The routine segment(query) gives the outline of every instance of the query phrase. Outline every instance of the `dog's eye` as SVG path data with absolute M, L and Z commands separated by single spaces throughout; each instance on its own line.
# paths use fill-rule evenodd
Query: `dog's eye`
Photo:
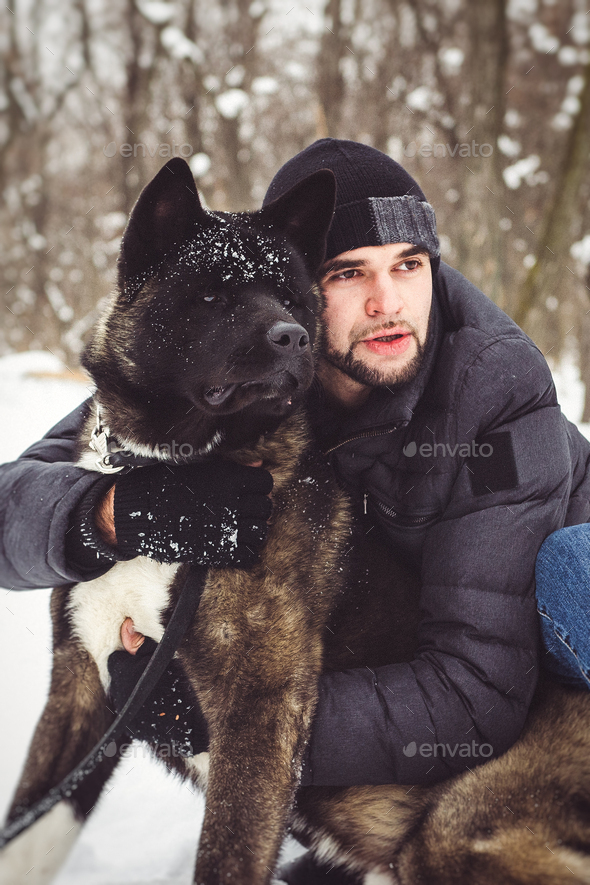
M 219 301 L 219 296 L 214 294 L 210 294 L 210 295 L 203 296 L 202 300 L 209 303 L 213 303 Z
M 290 308 L 295 306 L 294 301 L 291 299 L 286 298 L 285 300 L 284 298 L 282 303 L 285 308 L 290 309 Z

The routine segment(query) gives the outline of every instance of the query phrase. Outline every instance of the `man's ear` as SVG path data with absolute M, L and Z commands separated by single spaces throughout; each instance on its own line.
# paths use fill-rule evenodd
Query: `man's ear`
M 322 169 L 306 177 L 284 194 L 253 215 L 259 217 L 277 228 L 302 255 L 310 274 L 315 275 L 323 263 L 326 247 L 326 240 L 334 212 L 336 193 L 336 181 L 333 173 L 327 169 Z
M 179 157 L 168 162 L 142 191 L 133 209 L 123 237 L 118 262 L 118 280 L 121 293 L 129 290 L 129 283 L 143 274 L 151 267 L 157 265 L 174 245 L 179 245 L 189 237 L 194 227 L 208 218 L 201 205 L 193 177 L 187 162 Z

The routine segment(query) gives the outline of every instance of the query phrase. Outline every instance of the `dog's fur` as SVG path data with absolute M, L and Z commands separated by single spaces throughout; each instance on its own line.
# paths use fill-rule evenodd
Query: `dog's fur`
M 191 461 L 215 454 L 248 464 L 260 461 L 274 475 L 272 524 L 259 564 L 248 570 L 210 570 L 196 619 L 176 654 L 196 691 L 209 725 L 210 753 L 188 759 L 165 756 L 182 775 L 207 788 L 207 807 L 194 876 L 199 883 L 261 883 L 269 880 L 282 840 L 315 704 L 325 623 L 341 584 L 341 555 L 349 530 L 348 506 L 324 461 L 313 454 L 300 405 L 314 372 L 309 341 L 314 338 L 317 308 L 313 276 L 321 264 L 336 193 L 332 173 L 318 172 L 275 203 L 254 215 L 220 216 L 203 211 L 189 170 L 184 161 L 172 160 L 142 192 L 125 233 L 119 263 L 119 288 L 82 359 L 98 387 L 91 415 L 79 441 L 78 464 L 94 470 L 96 455 L 87 450 L 99 402 L 102 418 L 119 444 L 137 454 Z M 114 565 L 105 575 L 85 583 L 56 589 L 53 594 L 54 664 L 49 699 L 36 733 L 9 819 L 41 797 L 79 762 L 113 720 L 108 697 L 107 655 L 121 647 L 119 633 L 124 617 L 131 617 L 138 630 L 160 639 L 187 569 L 140 557 Z M 31 881 L 47 862 L 33 856 L 36 833 L 41 850 L 47 850 L 45 834 L 58 815 L 83 821 L 117 761 L 116 755 L 106 759 L 68 800 L 9 845 L 3 854 L 0 880 L 17 883 L 32 866 Z
M 261 460 L 274 476 L 272 527 L 259 564 L 250 570 L 211 570 L 197 615 L 177 653 L 210 724 L 210 755 L 165 758 L 182 775 L 207 790 L 207 809 L 197 858 L 196 883 L 268 883 L 286 825 L 325 862 L 362 874 L 374 873 L 397 885 L 590 882 L 590 695 L 542 682 L 521 740 L 501 758 L 433 788 L 401 787 L 301 788 L 290 816 L 322 666 L 338 669 L 411 660 L 417 648 L 419 593 L 415 577 L 401 570 L 386 547 L 351 521 L 348 507 L 323 458 L 314 453 L 298 403 L 313 374 L 309 347 L 294 356 L 276 355 L 265 334 L 276 322 L 299 323 L 313 339 L 315 307 L 311 281 L 321 262 L 334 196 L 330 173 L 319 173 L 260 214 L 221 217 L 202 212 L 187 165 L 175 159 L 144 189 L 125 232 L 119 265 L 119 290 L 83 358 L 97 385 L 96 398 L 114 437 L 132 451 L 167 459 L 182 443 L 191 446 L 187 460 L 218 454 L 246 464 Z M 107 657 L 120 646 L 119 630 L 125 617 L 132 617 L 138 630 L 160 639 L 187 569 L 139 558 L 118 564 L 96 580 L 53 591 L 54 665 L 50 694 L 8 819 L 41 797 L 75 766 L 110 725 Z M 117 754 L 104 760 L 75 793 L 17 839 L 0 855 L 0 880 L 7 885 L 48 882 L 119 759 Z M 93 413 L 80 439 L 79 464 L 95 468 L 86 446 L 96 419 Z M 46 855 L 58 832 L 64 835 L 60 848 Z

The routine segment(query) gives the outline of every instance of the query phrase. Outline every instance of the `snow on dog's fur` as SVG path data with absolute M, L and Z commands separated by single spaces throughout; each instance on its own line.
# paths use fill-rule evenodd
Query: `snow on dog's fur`
M 207 786 L 207 806 L 194 879 L 199 882 L 266 883 L 274 866 L 299 776 L 302 756 L 316 700 L 324 626 L 341 584 L 340 560 L 349 525 L 347 504 L 323 459 L 317 457 L 309 441 L 301 403 L 313 376 L 312 343 L 315 335 L 316 295 L 313 278 L 322 261 L 336 193 L 332 173 L 319 171 L 259 213 L 231 215 L 204 212 L 186 162 L 173 159 L 143 191 L 126 229 L 120 254 L 118 288 L 82 358 L 97 388 L 78 442 L 78 465 L 98 469 L 87 445 L 99 418 L 118 447 L 139 454 L 188 462 L 215 454 L 249 464 L 260 461 L 274 476 L 272 523 L 260 562 L 250 570 L 210 570 L 197 615 L 176 655 L 200 701 L 209 726 L 210 755 L 166 757 L 182 776 Z M 8 819 L 40 798 L 79 762 L 114 720 L 108 699 L 108 655 L 121 646 L 120 625 L 130 616 L 138 630 L 159 640 L 188 569 L 140 557 L 117 564 L 94 581 L 56 589 L 53 594 L 54 662 L 50 694 Z M 63 804 L 79 822 L 85 819 L 117 761 L 118 754 L 106 759 Z M 5 864 L 10 848 L 0 860 L 0 879 L 15 885 L 28 870 Z M 50 816 L 22 835 L 25 859 Z M 283 334 L 297 337 L 298 347 L 281 346 Z

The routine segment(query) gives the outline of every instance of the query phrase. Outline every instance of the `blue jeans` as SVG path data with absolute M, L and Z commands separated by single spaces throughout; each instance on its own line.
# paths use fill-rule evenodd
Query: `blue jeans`
M 536 564 L 536 589 L 542 636 L 545 652 L 542 656 L 543 666 L 562 681 L 574 686 L 590 688 L 590 523 L 558 530 L 548 537 L 540 549 Z

